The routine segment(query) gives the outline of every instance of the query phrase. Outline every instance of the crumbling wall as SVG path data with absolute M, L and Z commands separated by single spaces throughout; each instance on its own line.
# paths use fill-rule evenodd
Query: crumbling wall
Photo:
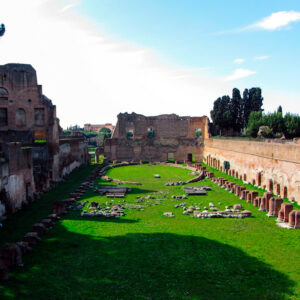
M 58 155 L 59 169 L 59 177 L 62 178 L 66 176 L 76 169 L 80 167 L 89 163 L 90 161 L 90 156 L 88 152 L 87 144 L 85 143 L 83 138 L 73 138 L 75 139 L 69 138 L 71 139 L 65 139 L 60 141 L 59 151 Z
M 0 165 L 0 208 L 0 216 L 6 212 L 13 213 L 22 208 L 23 205 L 33 200 L 35 191 L 35 185 L 32 166 L 32 153 L 31 148 L 22 148 L 21 144 L 10 143 L 10 144 L 4 145 L 3 151 L 4 155 L 2 158 Z
M 287 188 L 287 194 L 289 198 L 295 197 L 296 201 L 300 203 L 300 144 L 284 144 L 260 142 L 240 141 L 217 139 L 206 139 L 204 143 L 204 157 L 212 162 L 215 167 L 222 167 L 225 160 L 230 162 L 230 168 L 239 174 L 245 176 L 246 180 L 267 188 L 272 187 L 272 191 L 276 194 L 278 190 L 282 197 L 284 194 L 284 189 Z
M 196 138 L 196 130 L 199 128 L 204 136 L 208 137 L 208 117 L 183 117 L 173 114 L 148 117 L 134 113 L 130 114 L 126 113 L 118 115 L 118 121 L 115 130 L 111 139 L 107 139 L 105 143 L 104 152 L 106 157 L 111 160 L 133 160 L 137 161 L 141 160 L 148 161 L 167 161 L 170 154 L 175 160 L 184 161 L 188 159 L 189 155 L 195 155 L 196 161 L 201 161 L 202 157 L 202 149 L 203 147 L 201 138 Z M 154 132 L 153 136 L 149 136 L 148 131 Z M 132 132 L 132 137 L 128 137 L 127 132 Z

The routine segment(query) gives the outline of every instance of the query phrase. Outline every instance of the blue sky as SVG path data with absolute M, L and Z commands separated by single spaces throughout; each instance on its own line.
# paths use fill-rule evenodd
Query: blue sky
M 116 116 L 121 112 L 133 112 L 149 115 L 172 113 L 195 116 L 210 115 L 214 100 L 225 94 L 230 94 L 235 86 L 242 92 L 244 88 L 261 87 L 263 91 L 265 111 L 274 111 L 281 104 L 284 112 L 300 113 L 300 87 L 299 82 L 300 58 L 300 0 L 250 0 L 212 0 L 208 1 L 196 0 L 11 0 L 0 0 L 0 23 L 6 24 L 6 33 L 0 40 L 0 64 L 14 62 L 31 64 L 37 71 L 39 84 L 43 84 L 43 91 L 57 105 L 57 112 L 63 127 L 76 124 L 116 122 Z
M 300 0 L 253 0 L 249 1 L 233 0 L 214 0 L 210 1 L 196 0 L 118 0 L 85 0 L 80 3 L 78 10 L 87 17 L 95 19 L 99 24 L 99 28 L 118 39 L 132 42 L 153 49 L 163 60 L 180 66 L 203 69 L 212 76 L 226 76 L 236 68 L 235 59 L 242 58 L 246 60 L 239 66 L 258 72 L 253 76 L 244 80 L 244 84 L 259 86 L 290 91 L 299 91 L 300 49 L 300 23 L 295 22 L 276 30 L 252 30 L 238 31 L 267 17 L 274 13 L 282 11 L 300 11 Z M 255 57 L 262 57 L 269 56 L 266 60 L 256 60 Z

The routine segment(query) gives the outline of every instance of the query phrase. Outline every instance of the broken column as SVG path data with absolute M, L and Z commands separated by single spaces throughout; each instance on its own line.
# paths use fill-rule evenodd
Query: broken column
M 283 188 L 283 198 L 287 198 L 287 188 L 285 185 Z
M 295 227 L 293 228 L 298 229 L 300 228 L 300 212 L 298 209 L 295 214 Z
M 268 190 L 269 192 L 273 192 L 273 181 L 274 180 L 270 179 L 268 181 Z
M 288 222 L 289 218 L 289 215 L 290 213 L 293 209 L 293 205 L 290 203 L 282 203 L 281 206 L 281 208 L 279 212 L 277 221 L 282 222 Z
M 276 195 L 280 195 L 280 184 L 276 184 L 275 187 L 275 193 Z
M 261 197 L 260 207 L 259 210 L 262 211 L 268 211 L 266 202 L 266 198 L 265 197 Z
M 274 195 L 270 192 L 266 192 L 265 191 L 264 196 L 266 199 L 266 209 L 268 212 L 269 208 L 269 202 L 270 200 L 273 196 Z
M 289 227 L 294 228 L 295 224 L 295 222 L 296 210 L 294 210 L 290 212 L 289 217 Z
M 258 172 L 256 175 L 256 181 L 258 186 L 261 186 L 261 172 Z
M 269 211 L 268 216 L 271 217 L 269 216 L 277 217 L 283 201 L 281 198 L 276 198 L 272 197 L 270 200 L 269 205 Z

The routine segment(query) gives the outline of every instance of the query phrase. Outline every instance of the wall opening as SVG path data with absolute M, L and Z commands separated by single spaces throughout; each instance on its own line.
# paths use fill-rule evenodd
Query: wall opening
M 175 163 L 175 158 L 173 157 L 175 157 L 174 153 L 168 153 L 168 162 L 173 163 Z
M 35 125 L 37 126 L 44 126 L 45 122 L 45 116 L 44 109 L 42 108 L 37 108 L 35 109 L 34 110 Z
M 26 113 L 24 109 L 20 108 L 16 111 L 16 126 L 17 126 L 21 127 L 26 126 Z
M 202 129 L 201 128 L 197 128 L 195 131 L 195 137 L 197 138 L 202 137 Z
M 126 135 L 127 139 L 133 139 L 134 133 L 135 132 L 131 129 L 129 130 L 127 130 Z
M 147 137 L 150 138 L 154 138 L 155 134 L 155 131 L 153 127 L 149 127 L 147 130 Z
M 7 113 L 7 109 L 5 108 L 0 108 L 0 126 L 7 126 L 8 124 Z

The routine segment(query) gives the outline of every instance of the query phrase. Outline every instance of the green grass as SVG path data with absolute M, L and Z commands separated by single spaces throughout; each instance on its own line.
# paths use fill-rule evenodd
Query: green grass
M 157 200 L 141 203 L 146 206 L 144 211 L 126 210 L 126 216 L 119 219 L 83 218 L 79 216 L 80 212 L 72 211 L 45 236 L 40 244 L 35 247 L 33 252 L 25 256 L 25 267 L 10 274 L 10 280 L 0 286 L 3 298 L 28 299 L 273 299 L 300 299 L 300 230 L 288 230 L 277 227 L 274 218 L 267 218 L 265 213 L 233 195 L 206 179 L 202 182 L 191 185 L 207 185 L 213 187 L 207 196 L 193 196 L 186 200 L 187 206 L 199 204 L 202 208 L 212 202 L 220 208 L 237 203 L 242 203 L 244 208 L 252 211 L 254 217 L 242 219 L 196 219 L 182 214 L 182 208 L 174 209 L 174 205 L 183 202 L 171 198 L 172 195 L 183 195 L 182 186 L 166 187 L 165 183 L 170 181 L 185 180 L 192 178 L 188 170 L 173 167 L 141 165 L 111 169 L 108 176 L 122 180 L 141 182 L 142 186 L 132 186 L 134 191 L 126 196 L 126 203 L 136 203 L 136 196 L 153 195 L 158 198 L 165 198 L 161 205 L 153 205 Z M 31 219 L 21 219 L 21 214 L 12 217 L 17 227 L 5 226 L 6 238 L 13 240 L 19 236 L 16 231 L 25 231 L 20 224 L 34 223 L 40 212 L 37 208 L 36 212 L 24 211 Z M 91 190 L 86 193 L 83 200 L 103 202 L 110 201 L 104 196 L 100 197 Z M 76 186 L 83 173 L 91 170 L 91 166 L 73 175 L 74 181 L 69 181 L 69 189 Z M 45 202 L 63 198 L 67 188 L 59 187 L 55 197 L 47 195 Z M 168 218 L 161 215 L 167 211 L 172 211 L 176 218 Z M 161 179 L 154 178 L 153 174 L 161 174 Z M 41 216 L 45 215 L 47 209 L 43 208 Z M 103 184 L 99 179 L 95 184 Z M 155 193 L 161 191 L 161 196 Z

